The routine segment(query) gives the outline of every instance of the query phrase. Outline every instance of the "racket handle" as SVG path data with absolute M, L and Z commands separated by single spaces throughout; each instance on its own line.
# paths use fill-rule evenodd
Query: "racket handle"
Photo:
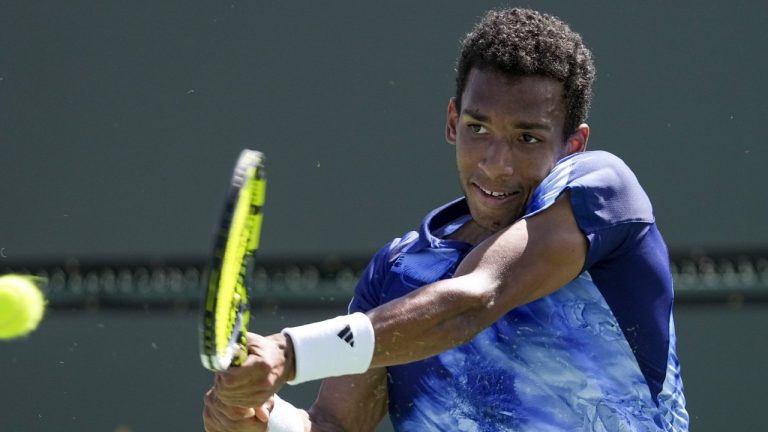
M 247 358 L 248 354 L 247 347 L 247 341 L 245 333 L 241 333 L 240 343 L 235 353 L 233 353 L 232 366 L 240 366 L 244 363 Z

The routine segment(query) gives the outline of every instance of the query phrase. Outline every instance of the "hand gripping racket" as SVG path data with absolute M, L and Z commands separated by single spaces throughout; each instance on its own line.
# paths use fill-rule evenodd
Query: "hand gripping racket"
M 252 260 L 259 243 L 266 184 L 262 153 L 246 149 L 240 153 L 231 181 L 215 239 L 208 283 L 204 290 L 203 307 L 200 324 L 200 352 L 203 366 L 213 371 L 223 371 L 231 365 L 239 366 L 246 356 L 246 336 L 250 312 L 248 297 L 248 288 L 252 282 Z

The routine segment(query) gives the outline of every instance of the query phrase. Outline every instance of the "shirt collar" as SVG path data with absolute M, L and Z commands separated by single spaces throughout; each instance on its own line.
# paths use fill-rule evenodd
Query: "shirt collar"
M 471 249 L 471 244 L 465 242 L 454 240 L 448 240 L 441 237 L 451 233 L 471 217 L 466 199 L 462 197 L 435 209 L 428 213 L 424 219 L 420 228 L 420 234 L 419 238 L 420 248 L 427 247 L 436 248 Z M 446 227 L 451 224 L 458 224 L 459 226 Z

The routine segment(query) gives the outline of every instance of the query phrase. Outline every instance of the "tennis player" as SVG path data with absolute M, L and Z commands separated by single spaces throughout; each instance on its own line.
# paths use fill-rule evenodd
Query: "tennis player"
M 397 431 L 687 431 L 688 419 L 677 357 L 672 313 L 673 291 L 667 249 L 654 220 L 651 203 L 631 170 L 618 157 L 603 151 L 586 151 L 590 130 L 586 123 L 594 74 L 593 58 L 579 35 L 555 17 L 529 10 L 514 9 L 488 12 L 464 40 L 458 63 L 457 90 L 447 109 L 446 139 L 456 147 L 458 174 L 465 196 L 430 212 L 418 229 L 390 242 L 374 256 L 357 287 L 346 316 L 289 329 L 273 336 L 249 336 L 249 356 L 244 365 L 219 374 L 205 399 L 204 419 L 208 432 L 265 430 L 276 431 L 372 431 L 387 411 Z M 273 395 L 285 384 L 324 378 L 318 398 L 307 412 Z

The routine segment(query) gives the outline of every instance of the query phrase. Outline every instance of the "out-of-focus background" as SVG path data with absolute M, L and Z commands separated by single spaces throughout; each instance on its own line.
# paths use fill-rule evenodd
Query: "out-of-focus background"
M 768 60 L 766 56 L 768 3 L 740 1 L 620 2 L 424 2 L 130 1 L 0 1 L 0 272 L 23 271 L 48 276 L 49 312 L 38 331 L 21 340 L 0 343 L 0 429 L 7 432 L 72 431 L 134 432 L 201 429 L 202 396 L 213 379 L 197 360 L 197 305 L 213 233 L 231 169 L 241 147 L 257 148 L 267 155 L 269 184 L 266 211 L 252 328 L 266 334 L 291 325 L 342 314 L 361 268 L 381 244 L 417 226 L 426 211 L 460 195 L 451 148 L 443 139 L 446 104 L 453 93 L 454 65 L 460 39 L 487 8 L 509 5 L 531 6 L 561 17 L 579 31 L 593 51 L 598 70 L 592 114 L 590 147 L 617 153 L 633 168 L 653 200 L 658 222 L 669 244 L 676 279 L 678 344 L 693 431 L 761 430 L 757 413 L 764 406 L 768 349 L 768 205 L 763 186 L 768 151 L 762 141 L 768 114 Z M 305 408 L 313 401 L 317 383 L 287 389 L 284 397 Z

